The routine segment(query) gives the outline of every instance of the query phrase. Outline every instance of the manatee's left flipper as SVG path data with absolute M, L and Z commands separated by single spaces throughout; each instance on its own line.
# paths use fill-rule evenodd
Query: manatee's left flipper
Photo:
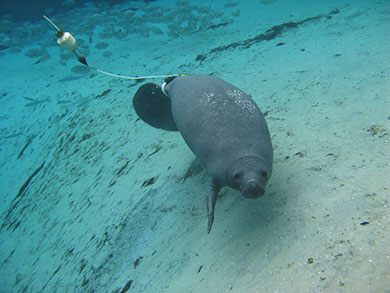
M 162 92 L 160 84 L 150 82 L 142 85 L 137 91 L 133 98 L 133 105 L 136 112 L 139 117 L 145 122 L 153 127 L 170 131 L 178 131 L 171 112 L 171 102 L 169 98 Z
M 207 200 L 208 220 L 208 233 L 210 233 L 214 219 L 214 211 L 218 193 L 220 191 L 221 187 L 219 183 L 214 179 L 212 178 L 209 188 L 209 191 L 207 196 Z

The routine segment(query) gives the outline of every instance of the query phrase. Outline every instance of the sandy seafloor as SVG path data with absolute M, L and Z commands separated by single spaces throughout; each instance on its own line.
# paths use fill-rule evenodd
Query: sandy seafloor
M 161 27 L 162 33 L 142 33 L 142 23 L 121 35 L 116 24 L 125 5 L 97 11 L 91 7 L 52 18 L 78 39 L 90 65 L 109 72 L 126 75 L 175 74 L 212 74 L 232 83 L 252 96 L 266 115 L 274 148 L 274 170 L 265 196 L 255 201 L 242 199 L 237 191 L 225 187 L 217 200 L 214 226 L 210 234 L 206 233 L 207 221 L 205 201 L 209 180 L 206 171 L 191 167 L 192 175 L 183 180 L 195 157 L 178 133 L 157 130 L 137 119 L 131 100 L 139 84 L 84 70 L 72 54 L 61 52 L 55 42 L 54 31 L 44 20 L 13 29 L 12 46 L 1 50 L 0 184 L 1 188 L 0 292 L 343 292 L 390 292 L 390 147 L 390 1 L 267 1 L 246 0 L 227 8 L 224 1 L 211 1 L 212 11 L 224 13 L 212 19 L 214 25 L 225 23 L 202 31 L 168 35 L 167 24 L 160 25 L 158 16 L 153 15 L 154 22 L 146 25 Z M 271 40 L 243 44 L 275 26 L 310 19 L 285 31 Z M 172 1 L 157 1 L 144 8 L 145 15 L 161 10 L 158 5 L 179 9 Z M 91 33 L 84 32 L 85 22 L 98 27 Z M 234 43 L 241 44 L 211 53 L 212 49 Z M 189 8 L 182 3 L 181 15 L 191 14 Z M 191 1 L 191 5 L 203 5 L 208 2 Z

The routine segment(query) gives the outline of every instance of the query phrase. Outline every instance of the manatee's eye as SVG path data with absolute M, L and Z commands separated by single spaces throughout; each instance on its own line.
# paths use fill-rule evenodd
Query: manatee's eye
M 268 178 L 268 174 L 264 171 L 262 171 L 261 174 L 262 178 L 267 179 Z
M 238 172 L 234 174 L 233 178 L 235 182 L 237 182 L 241 179 L 242 175 L 242 172 Z

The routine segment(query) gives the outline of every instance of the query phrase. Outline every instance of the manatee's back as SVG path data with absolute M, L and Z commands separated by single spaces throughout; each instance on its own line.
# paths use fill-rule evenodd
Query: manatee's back
M 169 84 L 168 89 L 172 104 L 172 115 L 178 128 L 187 144 L 208 170 L 216 179 L 236 160 L 245 156 L 253 156 L 263 158 L 271 168 L 272 164 L 272 147 L 268 129 L 262 113 L 254 101 L 246 94 L 239 89 L 218 78 L 204 75 L 191 75 L 176 78 Z

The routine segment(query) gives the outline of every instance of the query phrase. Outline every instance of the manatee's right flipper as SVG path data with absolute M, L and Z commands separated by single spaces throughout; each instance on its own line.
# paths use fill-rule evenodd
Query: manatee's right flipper
M 163 94 L 162 90 L 160 85 L 156 83 L 146 83 L 141 86 L 137 91 L 133 98 L 133 105 L 136 112 L 139 117 L 145 122 L 153 127 L 170 131 L 178 131 L 171 112 L 171 102 L 169 98 Z
M 214 219 L 214 210 L 217 198 L 218 192 L 220 191 L 221 187 L 218 182 L 214 179 L 212 178 L 209 188 L 209 191 L 207 196 L 207 200 L 208 220 L 208 233 L 210 233 Z

